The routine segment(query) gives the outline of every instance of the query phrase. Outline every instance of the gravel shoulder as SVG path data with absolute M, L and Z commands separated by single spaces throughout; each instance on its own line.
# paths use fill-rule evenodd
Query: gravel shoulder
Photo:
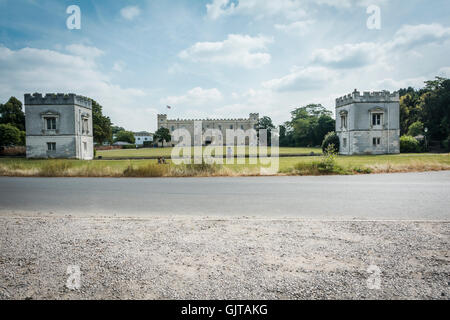
M 176 218 L 91 218 L 22 216 L 13 214 L 0 217 L 0 299 L 443 299 L 448 300 L 450 293 L 450 222 L 305 221 L 294 219 L 268 219 L 180 217 Z M 66 287 L 68 266 L 79 266 L 81 271 L 81 289 L 71 290 Z M 380 269 L 380 289 L 369 289 L 368 283 L 378 277 L 368 272 L 370 265 Z

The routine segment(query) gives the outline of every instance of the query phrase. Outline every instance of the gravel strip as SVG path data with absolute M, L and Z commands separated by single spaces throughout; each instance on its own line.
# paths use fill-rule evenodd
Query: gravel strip
M 450 228 L 449 222 L 331 222 L 288 220 L 215 219 L 193 218 L 165 218 L 131 219 L 117 218 L 25 217 L 11 215 L 0 217 L 0 299 L 443 299 L 448 300 L 450 293 Z M 67 269 L 71 264 L 81 268 L 81 288 L 73 290 L 66 288 Z M 377 276 L 368 272 L 370 266 L 380 271 L 380 289 L 376 289 Z

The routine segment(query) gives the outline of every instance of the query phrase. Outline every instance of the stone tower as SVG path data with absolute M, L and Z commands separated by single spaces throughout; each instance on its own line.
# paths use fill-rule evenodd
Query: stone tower
M 396 154 L 400 153 L 400 117 L 399 92 L 390 93 L 389 91 L 375 92 L 365 92 L 361 95 L 356 89 L 353 93 L 340 98 L 336 99 L 336 131 L 340 141 L 340 154 L 347 155 L 380 154 Z
M 88 98 L 72 94 L 46 94 L 43 98 L 42 94 L 37 93 L 33 94 L 25 94 L 26 135 L 27 153 L 27 158 L 64 158 L 88 160 L 93 160 L 93 133 L 92 110 L 92 101 Z

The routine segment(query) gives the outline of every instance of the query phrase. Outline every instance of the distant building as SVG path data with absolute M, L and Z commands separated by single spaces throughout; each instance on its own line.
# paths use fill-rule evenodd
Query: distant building
M 61 158 L 93 160 L 93 135 L 92 112 L 92 101 L 88 98 L 72 94 L 46 94 L 43 98 L 42 94 L 36 93 L 34 94 L 25 94 L 26 135 L 27 153 L 27 158 Z
M 142 132 L 138 132 L 134 133 L 135 140 L 135 144 L 138 146 L 140 146 L 144 145 L 145 142 L 153 142 L 153 134 L 143 131 Z
M 246 131 L 250 129 L 255 129 L 259 121 L 259 113 L 250 113 L 249 118 L 245 119 L 240 118 L 238 119 L 191 119 L 186 120 L 182 119 L 168 119 L 166 114 L 158 114 L 157 119 L 157 128 L 159 129 L 163 127 L 168 129 L 171 134 L 177 129 L 183 128 L 190 132 L 191 138 L 191 145 L 194 145 L 194 121 L 201 121 L 203 126 L 202 131 L 204 132 L 209 129 L 218 129 L 221 133 L 223 142 L 226 143 L 226 130 L 241 130 Z M 202 145 L 207 145 L 212 144 L 211 137 L 205 136 L 203 138 Z M 172 141 L 168 144 L 164 144 L 174 146 L 178 141 Z
M 375 92 L 365 92 L 361 95 L 356 89 L 352 94 L 336 99 L 336 131 L 340 141 L 340 154 L 346 155 L 381 154 L 396 154 L 400 153 L 400 117 L 399 92 L 391 93 L 389 91 Z

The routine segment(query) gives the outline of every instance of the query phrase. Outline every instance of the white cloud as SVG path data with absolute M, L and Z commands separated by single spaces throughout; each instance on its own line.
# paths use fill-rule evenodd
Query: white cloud
M 283 91 L 297 91 L 314 90 L 323 88 L 326 85 L 328 85 L 334 80 L 336 73 L 328 69 L 321 67 L 310 67 L 304 68 L 294 67 L 289 74 L 280 78 L 273 79 L 269 81 L 263 82 L 263 87 L 269 89 L 282 92 Z
M 83 44 L 72 44 L 66 46 L 66 50 L 70 53 L 74 55 L 82 57 L 88 59 L 94 59 L 98 57 L 103 55 L 104 53 L 103 51 L 95 47 L 82 45 Z
M 2 77 L 0 77 L 0 101 L 6 101 L 12 94 L 22 100 L 24 94 L 37 92 L 46 93 L 74 93 L 90 97 L 99 102 L 104 108 L 104 113 L 112 118 L 112 122 L 134 129 L 146 129 L 153 117 L 144 118 L 140 112 L 147 113 L 153 110 L 146 105 L 145 98 L 146 94 L 143 90 L 135 88 L 124 88 L 111 82 L 107 75 L 100 71 L 92 57 L 99 55 L 100 50 L 92 47 L 86 51 L 79 46 L 68 46 L 72 52 L 77 52 L 77 55 L 62 53 L 57 51 L 32 48 L 26 48 L 15 50 L 0 46 L 0 70 L 2 70 Z
M 359 68 L 371 65 L 383 65 L 388 68 L 388 61 L 393 61 L 394 57 L 400 55 L 404 57 L 407 55 L 413 55 L 419 58 L 423 55 L 414 50 L 426 45 L 442 43 L 450 39 L 450 28 L 446 28 L 439 24 L 432 24 L 426 25 L 422 24 L 413 26 L 409 25 L 402 26 L 395 34 L 393 39 L 384 43 L 366 42 L 339 45 L 328 49 L 317 49 L 313 52 L 311 61 L 316 64 L 332 68 L 341 69 L 346 69 Z
M 116 61 L 113 66 L 113 70 L 118 72 L 122 72 L 124 69 L 126 65 L 126 63 L 122 61 Z
M 450 78 L 450 67 L 442 67 L 444 68 L 440 68 L 437 74 L 437 75 L 441 77 Z
M 222 16 L 239 14 L 256 16 L 258 18 L 262 18 L 268 16 L 280 15 L 289 19 L 296 19 L 304 17 L 306 13 L 304 9 L 303 2 L 299 0 L 278 0 L 274 1 L 248 0 L 239 0 L 236 4 L 230 0 L 213 0 L 212 2 L 206 5 L 207 9 L 207 15 L 209 18 L 214 20 Z
M 179 106 L 183 107 L 184 106 L 204 106 L 213 104 L 222 101 L 223 97 L 221 93 L 218 89 L 214 88 L 210 89 L 204 89 L 200 87 L 196 87 L 188 91 L 185 95 L 177 96 L 171 96 L 161 99 L 161 103 L 169 105 L 174 107 Z
M 410 87 L 416 88 L 416 89 L 424 87 L 424 83 L 426 80 L 430 80 L 423 77 L 419 77 L 415 78 L 411 78 L 400 80 L 396 80 L 389 78 L 384 79 L 376 82 L 374 90 L 390 90 L 395 91 L 401 88 L 405 88 Z
M 390 43 L 390 47 L 395 48 L 410 49 L 415 47 L 432 43 L 441 43 L 445 41 L 450 39 L 450 28 L 446 28 L 439 24 L 421 24 L 419 25 L 406 25 L 397 31 L 394 37 L 394 40 Z
M 126 19 L 131 21 L 132 20 L 138 16 L 139 16 L 141 12 L 138 6 L 128 6 L 123 8 L 122 8 L 120 12 L 122 17 Z
M 313 52 L 312 57 L 312 62 L 318 64 L 334 68 L 358 68 L 377 62 L 380 57 L 380 53 L 382 52 L 382 48 L 375 43 L 369 42 L 361 42 L 363 43 L 338 45 L 330 49 L 318 49 Z
M 179 57 L 186 60 L 190 60 L 194 62 L 199 62 L 216 63 L 247 68 L 257 68 L 269 63 L 271 59 L 271 55 L 263 51 L 266 49 L 266 45 L 272 42 L 272 39 L 262 36 L 253 37 L 246 35 L 230 34 L 226 40 L 219 42 L 199 42 L 187 49 L 180 52 Z
M 363 7 L 367 7 L 371 5 L 382 5 L 386 4 L 389 0 L 314 0 L 310 1 L 320 5 L 326 5 L 331 7 L 340 8 L 344 8 L 346 9 L 353 8 L 356 6 Z
M 316 22 L 313 20 L 306 20 L 304 21 L 299 21 L 293 22 L 289 24 L 275 24 L 275 29 L 283 31 L 289 33 L 300 35 L 305 35 L 309 30 L 310 32 L 310 26 Z

